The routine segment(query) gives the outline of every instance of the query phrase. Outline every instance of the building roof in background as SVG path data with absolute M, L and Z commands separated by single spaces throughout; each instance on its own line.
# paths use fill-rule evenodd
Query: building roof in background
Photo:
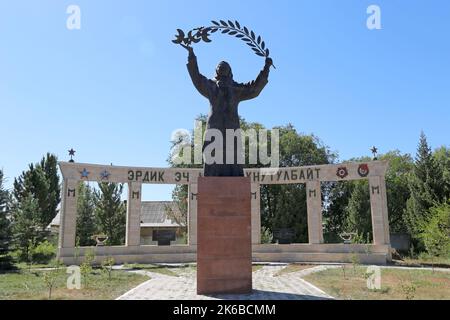
M 56 227 L 60 225 L 60 212 L 59 210 L 57 214 L 51 222 L 49 226 L 50 227 Z
M 179 209 L 175 202 L 171 201 L 142 201 L 141 206 L 141 227 L 180 227 L 180 225 L 170 219 L 167 215 L 167 210 L 174 210 L 175 212 L 179 212 Z M 58 213 L 52 221 L 49 227 L 58 227 L 60 224 L 60 213 Z
M 167 215 L 167 210 L 172 210 L 176 212 L 180 212 L 178 206 L 172 201 L 142 201 L 141 206 L 141 227 L 180 227 L 180 225 L 170 219 Z

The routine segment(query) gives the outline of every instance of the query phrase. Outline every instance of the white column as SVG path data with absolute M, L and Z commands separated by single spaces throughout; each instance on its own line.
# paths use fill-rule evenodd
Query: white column
M 307 210 L 307 220 L 308 226 L 309 244 L 319 244 L 324 242 L 323 238 L 322 217 L 322 211 L 321 188 L 320 181 L 308 181 L 306 184 Z
M 140 235 L 141 213 L 141 206 L 142 188 L 142 184 L 137 182 L 129 182 L 128 185 L 128 193 L 127 210 L 126 233 L 126 246 L 140 246 Z
M 260 201 L 260 184 L 251 184 L 251 215 L 252 237 L 252 244 L 261 244 L 261 224 Z
M 188 187 L 188 245 L 197 245 L 197 204 L 198 184 L 189 184 Z
M 76 228 L 77 204 L 78 194 L 78 181 L 70 179 L 64 179 L 63 186 L 63 198 L 60 215 L 60 222 L 59 245 L 60 248 L 75 248 Z
M 387 200 L 386 191 L 385 178 L 380 176 L 369 177 L 369 186 L 371 209 L 372 218 L 373 238 L 375 245 L 385 245 L 390 244 L 389 226 L 388 215 Z

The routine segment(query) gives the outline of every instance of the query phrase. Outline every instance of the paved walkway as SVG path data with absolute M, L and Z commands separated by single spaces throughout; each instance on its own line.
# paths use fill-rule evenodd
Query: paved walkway
M 134 272 L 146 274 L 152 278 L 149 281 L 145 282 L 121 296 L 117 300 L 216 300 L 220 299 L 229 300 L 308 300 L 331 299 L 333 298 L 318 288 L 302 279 L 301 277 L 312 272 L 316 272 L 329 267 L 319 266 L 293 273 L 288 273 L 277 276 L 274 275 L 287 265 L 270 265 L 264 267 L 253 273 L 253 293 L 244 295 L 197 295 L 196 290 L 196 272 L 193 268 L 172 269 L 178 276 L 170 276 L 144 271 L 134 271 Z

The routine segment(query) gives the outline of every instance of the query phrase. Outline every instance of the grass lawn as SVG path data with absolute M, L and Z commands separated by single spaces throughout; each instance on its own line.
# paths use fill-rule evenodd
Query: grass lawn
M 110 300 L 116 298 L 143 282 L 149 279 L 147 276 L 116 270 L 113 271 L 111 280 L 109 280 L 107 274 L 98 269 L 93 270 L 92 274 L 88 278 L 88 285 L 86 289 L 83 279 L 81 290 L 70 290 L 66 288 L 66 282 L 69 275 L 65 273 L 65 268 L 62 268 L 56 278 L 55 286 L 52 291 L 52 299 L 63 300 Z M 48 289 L 45 283 L 44 277 L 45 271 L 34 271 L 20 270 L 18 273 L 12 273 L 0 274 L 0 300 L 41 300 L 48 299 Z
M 381 290 L 372 291 L 367 288 L 365 274 L 367 267 L 359 266 L 355 268 L 348 264 L 345 268 L 345 279 L 344 276 L 344 269 L 340 267 L 311 274 L 304 277 L 304 279 L 310 282 L 336 298 L 341 299 L 370 300 L 403 300 L 407 299 L 422 300 L 437 300 L 450 299 L 450 272 L 422 270 L 410 270 L 387 268 L 382 268 L 381 273 Z
M 394 264 L 397 265 L 401 266 L 424 267 L 446 268 L 450 268 L 450 257 L 443 257 L 431 258 L 427 257 L 413 258 L 405 257 L 401 259 L 403 260 L 394 260 Z
M 46 268 L 50 268 L 53 266 L 50 264 L 30 264 L 22 262 L 18 263 L 14 263 L 16 264 L 14 265 L 17 269 L 24 270 L 35 269 Z

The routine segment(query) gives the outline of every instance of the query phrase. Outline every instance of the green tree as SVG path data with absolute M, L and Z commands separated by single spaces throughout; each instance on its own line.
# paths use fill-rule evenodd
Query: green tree
M 167 207 L 166 212 L 167 216 L 174 221 L 179 224 L 183 226 L 187 226 L 188 206 L 188 185 L 176 185 L 172 192 L 172 199 L 179 210 L 174 210 L 170 207 Z M 194 156 L 191 152 L 191 164 L 175 164 L 172 158 L 172 154 L 176 149 L 176 147 L 180 145 L 184 142 L 184 137 L 180 135 L 176 136 L 170 141 L 171 145 L 171 151 L 167 160 L 168 164 L 172 167 L 181 168 L 202 168 L 204 164 L 194 164 Z M 202 124 L 202 132 L 204 132 L 206 125 L 206 115 L 201 114 L 196 117 L 196 121 L 200 121 Z M 191 133 L 191 140 L 190 142 L 191 150 L 194 150 L 194 130 Z
M 11 258 L 9 254 L 10 247 L 11 241 L 11 226 L 9 212 L 10 203 L 10 199 L 9 192 L 4 189 L 4 177 L 3 172 L 4 171 L 0 170 L 0 270 L 3 270 L 11 268 Z
M 346 223 L 347 231 L 354 232 L 358 234 L 360 238 L 367 239 L 366 234 L 372 235 L 371 211 L 369 189 L 368 180 L 361 180 L 359 181 L 354 181 L 353 183 L 354 187 L 351 193 L 350 198 L 348 203 L 347 212 Z
M 113 267 L 115 264 L 115 260 L 113 257 L 109 257 L 102 261 L 101 266 L 102 266 L 102 270 L 108 274 L 108 280 L 111 280 L 112 276 Z
M 20 176 L 14 182 L 14 188 L 13 192 L 14 198 L 14 207 L 19 206 L 28 198 L 32 198 L 37 203 L 37 207 L 33 216 L 33 218 L 37 224 L 39 224 L 41 230 L 45 230 L 45 226 L 43 224 L 43 217 L 42 208 L 46 206 L 45 201 L 46 195 L 49 191 L 49 185 L 45 178 L 44 172 L 39 165 L 30 164 L 29 169 Z
M 358 233 L 358 239 L 363 239 L 367 242 L 367 233 L 371 238 L 371 219 L 370 198 L 368 182 L 364 180 L 359 181 L 355 180 L 353 181 L 347 181 L 331 182 L 325 183 L 324 198 L 324 209 L 323 217 L 325 224 L 324 240 L 328 243 L 342 242 L 340 235 L 345 232 Z M 361 157 L 357 158 L 353 158 L 344 162 L 368 162 L 372 160 L 368 157 Z
M 450 254 L 450 202 L 436 205 L 431 208 L 429 214 L 429 218 L 424 223 L 420 236 L 424 243 L 426 249 L 429 254 L 434 257 L 444 256 L 449 258 Z
M 442 173 L 441 185 L 444 199 L 450 199 L 450 149 L 444 146 L 436 149 L 433 155 L 434 160 L 437 164 Z
M 57 157 L 48 153 L 38 164 L 30 164 L 27 171 L 22 172 L 20 176 L 14 180 L 14 188 L 13 192 L 14 200 L 14 206 L 20 205 L 21 202 L 28 197 L 33 197 L 37 201 L 39 209 L 37 217 L 40 225 L 41 231 L 45 231 L 50 223 L 58 213 L 58 206 L 60 202 L 60 185 L 57 166 Z
M 56 156 L 52 154 L 48 153 L 43 157 L 40 163 L 40 166 L 44 172 L 45 178 L 48 184 L 48 193 L 45 197 L 47 202 L 47 204 L 41 208 L 42 212 L 42 224 L 46 228 L 56 216 L 59 210 L 58 209 L 61 199 L 61 193 L 60 180 L 58 172 L 58 161 Z
M 174 210 L 172 206 L 166 206 L 166 213 L 169 218 L 176 223 L 183 227 L 187 227 L 188 198 L 188 185 L 176 185 L 172 192 L 172 198 L 174 202 L 177 206 L 177 210 Z
M 390 232 L 407 232 L 407 228 L 404 222 L 404 218 L 407 200 L 410 198 L 410 191 L 408 178 L 413 169 L 413 158 L 408 154 L 402 154 L 397 150 L 386 153 L 386 154 L 381 157 L 381 160 L 389 160 L 389 167 L 386 176 L 387 199 L 388 205 Z
M 348 232 L 346 224 L 348 213 L 349 200 L 350 200 L 355 184 L 351 181 L 343 181 L 341 182 L 333 182 L 325 183 L 324 204 L 325 209 L 323 213 L 323 220 L 325 225 L 324 236 L 324 241 L 327 243 L 331 243 L 342 242 L 342 239 L 338 236 L 344 232 Z
M 78 186 L 77 190 L 78 194 L 77 205 L 77 220 L 76 237 L 80 246 L 92 246 L 96 244 L 96 241 L 92 237 L 96 232 L 96 222 L 94 210 L 95 210 L 94 197 L 94 193 L 92 189 L 87 185 L 85 183 L 81 182 Z
M 14 223 L 13 224 L 14 245 L 19 251 L 19 257 L 21 261 L 26 261 L 30 263 L 32 262 L 32 255 L 33 249 L 37 244 L 41 236 L 41 227 L 39 223 L 39 213 L 40 215 L 38 201 L 31 196 L 27 196 L 15 207 L 12 213 Z
M 289 228 L 294 230 L 295 234 L 293 241 L 297 243 L 304 243 L 308 242 L 308 230 L 306 204 L 306 192 L 305 185 L 301 184 L 295 184 L 293 185 L 269 185 L 261 187 L 261 202 L 263 205 L 261 214 L 262 225 L 272 232 L 277 229 Z
M 94 195 L 95 203 L 95 210 L 94 210 L 96 217 L 97 225 L 99 229 L 98 231 L 103 233 L 108 236 L 107 245 L 124 245 L 126 221 L 126 207 L 121 198 L 123 188 L 123 184 L 107 183 L 99 183 L 99 187 L 100 191 L 95 191 Z
M 306 189 L 304 184 L 293 185 L 261 185 L 261 225 L 271 232 L 275 229 L 280 228 L 292 228 L 295 233 L 294 242 L 308 242 L 306 197 Z M 336 157 L 315 135 L 303 135 L 297 132 L 295 128 L 290 124 L 276 128 L 280 130 L 280 167 L 291 167 L 326 164 L 332 163 Z
M 359 233 L 359 238 L 366 241 L 372 238 L 371 214 L 370 203 L 370 195 L 367 180 L 360 181 L 347 181 L 330 183 L 324 184 L 329 190 L 325 192 L 325 209 L 324 213 L 325 227 L 325 238 L 326 242 L 341 242 L 339 234 L 343 232 L 355 232 Z M 403 232 L 407 231 L 405 226 L 404 219 L 406 203 L 410 196 L 409 177 L 413 168 L 413 160 L 409 154 L 401 154 L 397 149 L 380 156 L 380 160 L 389 160 L 389 167 L 386 173 L 386 186 L 390 228 L 391 232 Z M 355 162 L 368 162 L 372 160 L 368 157 L 352 158 L 348 161 Z
M 293 228 L 296 234 L 295 242 L 308 242 L 307 225 L 306 200 L 306 191 L 304 185 L 301 184 L 297 185 L 261 185 L 261 220 L 262 226 L 269 234 L 276 228 Z M 336 157 L 318 138 L 312 135 L 305 135 L 299 134 L 291 123 L 285 126 L 278 127 L 280 134 L 280 167 L 326 164 L 333 162 Z M 187 186 L 177 186 L 174 191 L 172 197 L 184 214 L 183 221 L 186 221 L 187 213 Z M 253 129 L 257 130 L 264 129 L 264 126 L 258 123 L 250 123 L 241 118 L 241 128 L 244 130 Z M 168 162 L 173 167 L 178 167 L 201 168 L 203 165 L 175 165 L 169 157 Z M 247 165 L 248 168 L 257 168 L 264 167 L 261 163 L 251 165 Z M 202 115 L 196 119 L 203 122 L 203 127 L 205 126 L 206 116 Z M 247 146 L 245 157 L 248 161 L 249 155 L 249 149 Z M 270 133 L 269 131 L 268 150 L 270 150 Z M 176 138 L 171 144 L 175 145 L 179 142 Z M 190 145 L 193 146 L 193 140 Z
M 425 134 L 422 132 L 413 169 L 409 177 L 409 186 L 411 195 L 407 202 L 404 218 L 408 230 L 416 242 L 416 247 L 422 248 L 424 243 L 420 241 L 420 234 L 425 221 L 428 219 L 428 214 L 430 209 L 436 203 L 440 203 L 444 200 L 444 196 L 445 189 L 442 184 L 443 172 L 435 160 L 427 141 Z
M 31 260 L 35 263 L 47 264 L 55 257 L 57 249 L 55 245 L 52 243 L 46 240 L 44 240 L 33 247 L 31 254 Z

